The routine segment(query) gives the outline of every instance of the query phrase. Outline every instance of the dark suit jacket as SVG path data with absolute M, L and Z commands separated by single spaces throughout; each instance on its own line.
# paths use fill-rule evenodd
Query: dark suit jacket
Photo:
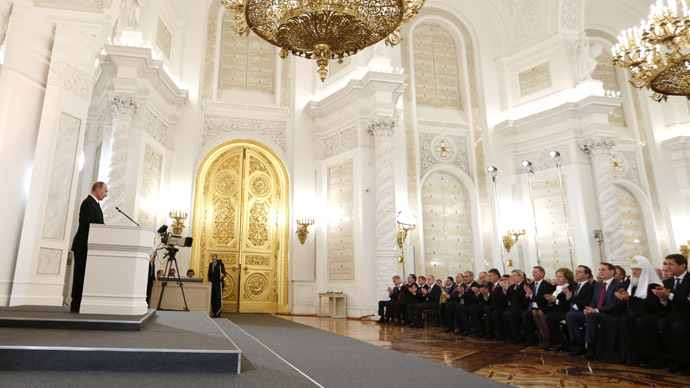
M 623 287 L 622 283 L 617 281 L 613 279 L 610 284 L 607 288 L 605 294 L 604 301 L 602 307 L 598 308 L 599 312 L 604 313 L 608 313 L 615 306 L 618 301 L 614 294 L 617 291 Z M 593 297 L 589 307 L 597 308 L 598 303 L 602 288 L 605 282 L 598 282 L 595 286 L 593 292 Z
M 667 317 L 673 321 L 690 320 L 690 302 L 687 298 L 690 292 L 690 273 L 687 273 L 676 291 L 672 291 L 674 298 L 668 301 L 666 307 L 666 311 Z M 675 277 L 672 277 L 663 281 L 665 288 L 672 290 L 675 282 Z
M 79 212 L 79 222 L 77 232 L 73 240 L 71 250 L 75 252 L 86 252 L 88 247 L 89 226 L 93 223 L 98 224 L 103 224 L 104 220 L 102 210 L 97 201 L 90 195 L 82 201 Z
M 487 283 L 487 288 L 489 291 L 488 297 L 485 300 L 484 295 L 480 294 L 480 299 L 483 299 L 486 304 L 491 308 L 504 308 L 506 305 L 506 296 L 503 292 L 502 288 L 497 283 L 494 288 L 494 284 L 491 283 Z
M 540 309 L 544 310 L 548 309 L 549 303 L 544 297 L 545 294 L 552 294 L 555 290 L 557 288 L 550 283 L 543 279 L 538 283 L 540 284 L 535 295 L 534 293 L 531 299 L 526 295 L 525 297 L 528 301 L 528 308 L 531 303 L 536 302 Z M 536 282 L 534 282 L 529 285 L 530 289 L 534 292 Z
M 209 281 L 213 283 L 219 283 L 223 284 L 222 280 L 220 276 L 221 273 L 226 274 L 225 269 L 223 262 L 219 259 L 216 263 L 215 270 L 213 270 L 213 262 L 209 263 L 208 276 Z
M 436 304 L 433 305 L 437 307 L 440 303 L 440 298 L 444 290 L 443 287 L 437 285 L 433 285 L 435 286 L 429 288 L 427 293 L 426 296 L 423 296 L 423 301 L 429 301 Z M 420 294 L 421 296 L 421 291 Z
M 411 293 L 409 289 L 411 285 L 405 284 L 401 287 L 400 295 L 399 293 L 398 299 L 400 302 L 407 303 L 413 302 L 415 299 L 415 295 Z M 412 283 L 415 284 L 416 286 L 416 283 Z
M 590 305 L 594 294 L 594 288 L 595 288 L 593 283 L 585 282 L 578 291 L 577 288 L 577 282 L 570 288 L 572 292 L 572 296 L 570 302 L 571 307 L 573 306 L 577 306 L 579 311 L 584 311 L 585 307 Z M 576 291 L 577 291 L 577 295 L 575 295 Z
M 506 293 L 506 300 L 509 308 L 514 309 L 527 309 L 527 301 L 525 297 L 525 293 L 524 286 L 525 282 L 523 281 L 518 284 L 516 289 L 515 285 L 509 287 Z
M 632 293 L 628 301 L 624 302 L 619 300 L 615 306 L 608 312 L 611 314 L 627 314 L 633 317 L 638 317 L 650 315 L 655 315 L 661 312 L 663 308 L 657 296 L 652 291 L 660 285 L 657 284 L 649 284 L 647 291 L 647 298 L 645 299 L 634 297 L 636 287 L 632 287 Z
M 561 292 L 556 296 L 556 300 L 552 305 L 550 302 L 544 313 L 559 312 L 568 312 L 571 307 L 571 301 L 567 299 L 565 293 Z M 571 290 L 575 290 L 577 283 L 573 282 L 566 286 Z
M 421 303 L 427 300 L 426 296 L 422 294 L 421 289 L 424 288 L 428 291 L 430 288 L 431 287 L 427 284 L 424 284 L 424 286 L 421 286 L 418 290 L 415 296 L 415 302 L 417 303 Z
M 390 295 L 390 300 L 394 301 L 398 299 L 398 296 L 400 292 L 401 286 L 398 285 L 393 287 L 393 291 Z
M 467 305 L 472 305 L 477 304 L 479 303 L 479 299 L 477 295 L 472 291 L 472 287 L 477 287 L 481 286 L 476 282 L 474 280 L 471 284 L 467 285 L 465 285 L 465 292 L 462 294 L 461 299 L 465 302 L 462 304 Z

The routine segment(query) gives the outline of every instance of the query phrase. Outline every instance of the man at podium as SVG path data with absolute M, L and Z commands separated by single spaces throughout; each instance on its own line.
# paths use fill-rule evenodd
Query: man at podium
M 100 181 L 93 184 L 91 194 L 81 203 L 79 214 L 79 222 L 78 229 L 73 241 L 71 249 L 74 253 L 73 277 L 71 311 L 74 312 L 79 312 L 82 296 L 87 255 L 89 228 L 91 223 L 104 224 L 103 214 L 99 202 L 107 197 L 108 187 L 105 183 Z

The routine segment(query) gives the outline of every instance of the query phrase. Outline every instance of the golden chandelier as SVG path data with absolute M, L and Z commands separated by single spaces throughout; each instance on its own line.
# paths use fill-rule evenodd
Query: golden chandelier
M 342 63 L 343 58 L 355 54 L 359 51 L 384 39 L 386 44 L 393 46 L 400 42 L 399 32 L 402 24 L 413 19 L 427 0 L 221 0 L 222 4 L 233 13 L 235 24 L 234 31 L 240 34 L 248 34 L 251 30 L 263 39 L 281 49 L 280 56 L 284 59 L 289 53 L 309 59 L 316 59 L 319 68 L 318 72 L 322 81 L 327 77 L 328 60 L 335 59 Z
M 638 88 L 645 87 L 654 91 L 652 99 L 656 101 L 666 100 L 669 95 L 685 96 L 690 99 L 690 14 L 687 7 L 686 0 L 667 0 L 666 6 L 663 0 L 659 0 L 652 6 L 647 20 L 642 20 L 640 26 L 624 30 L 618 38 L 619 42 L 612 48 L 613 64 L 630 70 L 632 76 L 631 83 Z

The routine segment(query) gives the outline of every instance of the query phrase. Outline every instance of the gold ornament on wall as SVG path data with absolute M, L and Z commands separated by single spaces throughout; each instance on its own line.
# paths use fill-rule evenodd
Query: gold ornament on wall
M 329 60 L 336 58 L 340 64 L 344 58 L 352 55 L 384 39 L 386 44 L 392 46 L 401 42 L 400 34 L 401 24 L 411 21 L 422 8 L 426 0 L 221 0 L 222 5 L 232 13 L 235 24 L 233 28 L 235 32 L 241 35 L 253 32 L 266 41 L 280 48 L 280 57 L 285 59 L 289 53 L 308 59 L 315 59 L 319 67 L 318 72 L 322 81 L 327 77 Z
M 298 236 L 299 240 L 302 245 L 304 244 L 309 233 L 308 226 L 314 225 L 314 219 L 308 218 L 301 218 L 296 220 L 297 225 L 297 229 L 296 233 Z
M 690 256 L 690 240 L 688 240 L 687 243 L 680 246 L 680 250 L 681 254 L 687 258 L 689 258 Z
M 174 220 L 171 226 L 175 235 L 181 235 L 184 229 L 184 222 L 188 216 L 188 214 L 179 210 L 169 212 L 169 217 Z
M 507 232 L 502 238 L 503 244 L 507 252 L 509 253 L 512 247 L 517 244 L 520 236 L 524 236 L 526 232 L 524 229 L 518 230 L 514 229 Z

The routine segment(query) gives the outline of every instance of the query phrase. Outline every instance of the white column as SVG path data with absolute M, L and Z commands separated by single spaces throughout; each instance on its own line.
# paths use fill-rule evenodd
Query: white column
M 586 140 L 580 143 L 580 148 L 589 155 L 592 163 L 598 202 L 599 211 L 604 239 L 606 261 L 613 264 L 629 267 L 629 260 L 626 260 L 626 252 L 620 210 L 613 183 L 614 177 L 613 173 L 612 150 L 616 143 L 612 137 L 597 136 Z
M 3 187 L 0 193 L 0 213 L 2 217 L 2 226 L 0 230 L 0 246 L 4 252 L 0 255 L 0 305 L 6 306 L 9 302 L 17 255 L 32 169 L 50 61 L 50 53 L 55 25 L 37 14 L 33 6 L 17 3 L 13 7 L 8 26 L 4 64 L 0 76 L 0 177 Z
M 130 221 L 124 218 L 116 209 L 116 207 L 122 208 L 125 198 L 125 189 L 126 189 L 131 125 L 138 106 L 138 102 L 136 96 L 125 94 L 114 94 L 111 99 L 112 120 L 112 133 L 110 141 L 110 166 L 108 174 L 107 184 L 109 189 L 108 198 L 104 203 L 104 216 L 106 224 L 117 225 L 131 225 Z
M 55 35 L 48 78 L 43 102 L 27 205 L 24 217 L 10 305 L 32 304 L 37 305 L 62 305 L 66 263 L 72 237 L 70 227 L 75 211 L 75 199 L 79 170 L 79 162 L 95 73 L 94 61 L 101 44 L 69 24 L 57 23 L 55 30 Z
M 387 295 L 387 289 L 390 285 L 390 278 L 398 272 L 396 233 L 395 191 L 393 169 L 393 149 L 392 142 L 396 121 L 391 118 L 374 119 L 369 125 L 368 132 L 374 136 L 376 175 L 375 183 L 376 187 L 376 289 L 378 300 L 384 299 Z

